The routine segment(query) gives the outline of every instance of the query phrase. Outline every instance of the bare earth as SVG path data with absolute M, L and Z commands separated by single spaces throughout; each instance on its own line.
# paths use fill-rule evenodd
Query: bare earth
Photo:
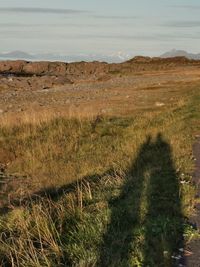
M 139 109 L 149 110 L 162 107 L 177 101 L 180 95 L 184 93 L 184 86 L 188 86 L 189 83 L 196 83 L 200 82 L 200 67 L 179 67 L 173 70 L 157 71 L 146 71 L 134 74 L 122 75 L 121 74 L 111 75 L 107 81 L 79 81 L 72 84 L 67 83 L 63 85 L 54 85 L 44 89 L 41 81 L 33 88 L 24 85 L 29 84 L 30 77 L 22 77 L 0 76 L 0 115 L 12 113 L 22 113 L 32 111 L 38 112 L 48 110 L 65 113 L 82 115 L 91 114 L 124 115 Z

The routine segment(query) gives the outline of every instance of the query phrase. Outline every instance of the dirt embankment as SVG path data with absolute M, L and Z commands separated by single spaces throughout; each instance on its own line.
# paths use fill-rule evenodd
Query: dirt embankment
M 15 86 L 17 88 L 32 90 L 39 88 L 46 89 L 51 88 L 55 86 L 59 86 L 76 82 L 89 81 L 95 81 L 104 77 L 108 71 L 108 64 L 96 62 L 90 63 L 83 62 L 75 63 L 51 62 L 38 62 L 16 61 L 2 61 L 0 64 L 0 81 L 1 85 L 5 90 L 11 86 Z
M 74 63 L 54 62 L 48 62 L 44 61 L 38 62 L 31 62 L 19 60 L 15 61 L 4 61 L 0 62 L 0 75 L 12 75 L 25 77 L 40 76 L 48 76 L 65 77 L 72 81 L 91 80 L 96 80 L 100 79 L 107 74 L 111 74 L 117 72 L 141 71 L 158 70 L 173 68 L 173 67 L 190 65 L 193 66 L 200 65 L 200 61 L 190 60 L 184 57 L 168 58 L 164 59 L 160 58 L 156 58 L 144 57 L 139 56 L 132 59 L 123 63 L 117 64 L 109 64 L 105 62 L 78 62 Z
M 101 113 L 112 114 L 123 114 L 131 112 L 138 108 L 150 109 L 155 106 L 165 106 L 169 102 L 173 102 L 180 98 L 179 91 L 181 87 L 181 97 L 183 93 L 183 88 L 188 87 L 188 83 L 196 83 L 200 82 L 200 61 L 189 60 L 185 58 L 179 58 L 167 59 L 155 58 L 137 57 L 129 61 L 119 64 L 108 64 L 104 62 L 94 62 L 88 63 L 84 62 L 74 63 L 52 62 L 0 61 L 0 116 L 10 113 L 27 112 L 31 110 L 46 111 L 48 108 L 71 113 L 91 113 L 97 114 Z
M 14 75 L 20 77 L 30 77 L 35 76 L 39 77 L 44 76 L 48 76 L 65 77 L 72 81 L 76 80 L 89 79 L 95 79 L 96 76 L 100 77 L 103 73 L 103 76 L 107 71 L 108 67 L 108 63 L 93 62 L 89 63 L 85 62 L 74 63 L 52 62 L 38 62 L 16 61 L 2 61 L 0 64 L 0 74 L 5 75 Z

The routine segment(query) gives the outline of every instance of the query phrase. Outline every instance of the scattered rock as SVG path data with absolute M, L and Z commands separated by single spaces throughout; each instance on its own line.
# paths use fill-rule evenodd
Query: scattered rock
M 165 105 L 165 104 L 161 102 L 157 102 L 154 104 L 158 107 L 166 106 Z

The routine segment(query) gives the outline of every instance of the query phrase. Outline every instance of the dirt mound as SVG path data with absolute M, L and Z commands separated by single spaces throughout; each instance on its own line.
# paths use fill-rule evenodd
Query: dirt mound
M 200 66 L 200 61 L 187 59 L 186 57 L 163 58 L 155 57 L 152 58 L 148 57 L 137 56 L 132 59 L 120 64 L 114 64 L 110 65 L 110 68 L 111 72 L 119 72 L 125 74 L 140 72 L 147 71 L 161 71 L 170 70 L 174 69 L 178 67 L 193 66 Z
M 127 63 L 147 63 L 152 61 L 152 58 L 151 57 L 137 56 L 127 61 Z
M 26 63 L 27 62 L 20 60 L 16 60 L 18 61 L 4 61 L 0 62 L 0 73 L 14 73 L 16 74 L 21 73 L 23 72 L 23 68 Z
M 173 64 L 177 65 L 192 64 L 200 64 L 200 61 L 190 60 L 185 57 L 181 57 L 167 58 L 165 59 L 157 57 L 152 58 L 150 57 L 137 56 L 132 59 L 120 64 L 108 64 L 104 62 L 78 62 L 74 63 L 52 62 L 30 62 L 18 60 L 19 61 L 4 61 L 0 62 L 0 74 L 11 74 L 25 76 L 48 76 L 66 76 L 73 79 L 98 79 L 106 74 L 109 70 L 114 68 L 118 69 L 128 65 L 147 65 L 147 67 L 152 64 L 155 65 L 164 65 Z
M 108 63 L 93 62 L 89 63 L 85 62 L 71 63 L 70 64 L 61 62 L 38 62 L 16 61 L 2 61 L 0 64 L 0 74 L 4 75 L 27 76 L 47 76 L 66 77 L 73 80 L 88 80 L 86 79 L 97 80 L 108 71 Z
M 181 64 L 185 63 L 189 64 L 190 63 L 194 63 L 198 61 L 192 60 L 191 60 L 183 56 L 177 57 L 166 58 L 154 57 L 153 58 L 149 57 L 137 56 L 125 62 L 126 63 L 141 64 L 139 63 L 148 64 L 146 63 L 153 64 L 161 64 L 176 63 Z
M 100 81 L 98 82 L 111 79 L 113 74 L 130 74 L 143 71 L 152 71 L 167 70 L 178 67 L 187 66 L 200 66 L 200 61 L 190 60 L 184 57 L 167 58 L 165 59 L 157 57 L 152 58 L 148 57 L 137 56 L 130 60 L 119 64 L 110 64 L 103 62 L 78 62 L 74 63 L 54 62 L 31 62 L 19 60 L 17 61 L 4 61 L 0 62 L 0 73 L 1 85 L 6 88 L 14 85 L 17 88 L 31 89 L 38 88 L 49 88 L 55 85 L 62 85 L 77 82 Z M 2 80 L 2 77 L 9 79 L 7 80 Z M 17 86 L 19 82 L 21 86 Z M 22 79 L 26 77 L 26 80 Z

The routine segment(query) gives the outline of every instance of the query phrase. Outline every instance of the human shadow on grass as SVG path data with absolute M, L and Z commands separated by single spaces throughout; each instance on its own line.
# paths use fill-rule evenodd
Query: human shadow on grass
M 140 149 L 136 159 L 127 173 L 127 178 L 119 196 L 114 200 L 110 201 L 111 217 L 100 248 L 100 259 L 96 266 L 119 267 L 141 266 L 148 267 L 169 267 L 179 265 L 182 259 L 177 261 L 175 259 L 179 253 L 180 249 L 183 248 L 183 221 L 179 183 L 173 161 L 171 147 L 164 139 L 161 134 L 158 134 L 156 139 L 154 140 L 149 136 Z
M 100 246 L 100 255 L 96 266 L 106 267 L 117 266 L 126 267 L 134 266 L 165 267 L 174 266 L 180 262 L 175 262 L 174 258 L 177 254 L 178 250 L 183 247 L 183 221 L 179 183 L 173 161 L 171 149 L 170 145 L 165 141 L 160 133 L 154 141 L 149 135 L 140 148 L 137 157 L 131 167 L 126 173 L 126 177 L 119 196 L 115 199 L 109 200 L 109 205 L 111 212 L 110 222 L 103 236 L 102 242 Z M 77 191 L 77 182 L 70 185 L 65 185 L 58 188 L 52 187 L 36 192 L 32 195 L 22 200 L 15 199 L 12 203 L 14 207 L 27 206 L 31 205 L 39 200 L 47 198 L 57 202 L 64 194 Z M 81 183 L 88 182 L 94 185 L 107 175 L 112 176 L 115 171 L 109 170 L 101 175 L 96 174 L 82 178 Z M 10 210 L 3 207 L 2 212 L 6 213 Z
M 86 186 L 90 187 L 87 189 L 91 189 L 91 187 L 96 185 L 102 178 L 108 175 L 113 176 L 115 173 L 115 171 L 111 169 L 109 170 L 108 170 L 102 174 L 97 174 L 89 175 L 85 176 L 78 180 L 71 183 L 64 184 L 63 186 L 55 187 L 56 186 L 48 187 L 47 187 L 28 195 L 21 198 L 9 199 L 10 200 L 6 202 L 8 203 L 2 207 L 0 207 L 0 215 L 5 215 L 10 212 L 16 208 L 21 207 L 25 207 L 27 208 L 32 206 L 37 203 L 42 202 L 40 201 L 50 200 L 56 203 L 57 202 L 64 196 L 67 194 L 77 192 L 78 189 L 81 190 Z M 1 186 L 0 189 L 1 191 Z

